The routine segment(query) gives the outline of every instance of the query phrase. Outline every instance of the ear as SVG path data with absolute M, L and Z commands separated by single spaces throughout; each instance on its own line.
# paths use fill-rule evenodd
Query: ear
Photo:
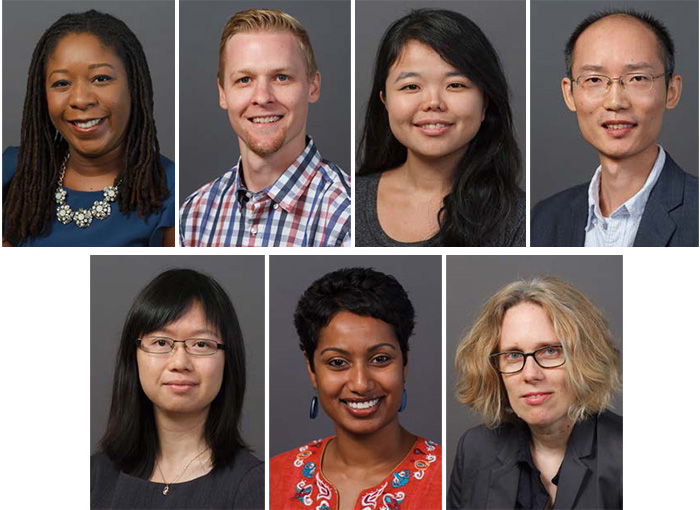
M 482 117 L 481 121 L 482 123 L 485 119 L 486 112 L 488 108 L 489 104 L 489 98 L 482 94 L 483 100 Z
M 310 81 L 310 84 L 308 97 L 308 101 L 310 104 L 318 101 L 320 97 L 320 93 L 321 77 L 320 72 L 316 71 L 313 77 Z
M 674 109 L 680 100 L 682 88 L 682 80 L 680 75 L 675 74 L 670 77 L 667 89 L 666 102 L 666 109 Z
M 317 387 L 316 376 L 312 369 L 308 360 L 309 359 L 305 357 L 305 364 L 308 376 L 309 376 L 312 386 L 316 391 Z
M 225 92 L 219 79 L 218 77 L 217 79 L 217 86 L 219 94 L 219 105 L 222 109 L 227 110 L 227 102 Z
M 564 77 L 561 81 L 561 89 L 564 100 L 568 109 L 573 112 L 576 112 L 576 108 L 575 103 L 573 98 L 572 81 L 569 77 Z

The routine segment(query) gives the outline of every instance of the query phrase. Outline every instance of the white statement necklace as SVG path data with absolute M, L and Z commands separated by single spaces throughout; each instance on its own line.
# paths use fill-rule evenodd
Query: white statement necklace
M 176 483 L 185 472 L 192 462 L 201 456 L 201 455 L 210 448 L 207 447 L 194 457 L 188 462 L 180 473 L 175 479 L 170 482 L 166 481 L 159 463 L 157 465 L 159 471 L 165 485 L 163 489 L 162 494 L 166 496 L 169 492 L 169 485 Z
M 103 200 L 94 202 L 93 206 L 89 209 L 80 208 L 74 212 L 66 202 L 67 193 L 63 185 L 69 154 L 67 153 L 61 166 L 57 187 L 54 197 L 57 204 L 56 214 L 58 221 L 65 225 L 67 225 L 73 222 L 80 228 L 85 228 L 91 225 L 93 219 L 103 220 L 109 216 L 111 212 L 110 202 L 114 202 L 117 198 L 118 190 L 117 184 L 103 188 Z

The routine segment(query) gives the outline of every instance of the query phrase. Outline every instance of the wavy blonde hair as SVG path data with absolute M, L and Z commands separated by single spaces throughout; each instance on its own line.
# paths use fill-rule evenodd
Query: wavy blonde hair
M 598 308 L 571 284 L 550 276 L 542 276 L 531 279 L 516 281 L 505 286 L 486 302 L 471 329 L 459 342 L 455 359 L 455 367 L 457 375 L 456 395 L 459 400 L 481 414 L 484 422 L 490 428 L 496 427 L 504 421 L 516 419 L 509 406 L 508 398 L 501 376 L 490 362 L 489 355 L 497 352 L 500 339 L 502 321 L 507 310 L 520 303 L 529 302 L 542 307 L 551 321 L 555 332 L 564 349 L 567 361 L 565 365 L 567 386 L 575 400 L 567 412 L 572 420 L 579 421 L 589 415 L 600 413 L 611 405 L 612 394 L 620 389 L 619 353 L 614 344 L 607 320 Z
M 317 71 L 317 67 L 314 54 L 307 31 L 297 19 L 288 14 L 281 11 L 270 9 L 248 9 L 237 13 L 228 20 L 222 31 L 219 48 L 219 68 L 217 76 L 220 84 L 224 86 L 224 77 L 226 45 L 227 41 L 237 33 L 260 31 L 290 31 L 296 38 L 304 60 L 307 76 L 311 80 Z

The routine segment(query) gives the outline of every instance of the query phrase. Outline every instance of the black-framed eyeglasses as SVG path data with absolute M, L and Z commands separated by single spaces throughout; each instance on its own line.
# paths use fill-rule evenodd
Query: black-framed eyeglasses
M 176 340 L 166 337 L 146 337 L 136 340 L 137 345 L 144 351 L 153 354 L 168 354 L 173 351 L 176 343 L 183 343 L 186 352 L 191 355 L 198 356 L 207 356 L 215 354 L 219 350 L 225 350 L 225 345 L 210 339 L 203 339 L 195 338 L 183 340 Z
M 669 73 L 654 75 L 650 73 L 644 73 L 632 72 L 623 74 L 618 77 L 611 77 L 599 74 L 595 74 L 581 75 L 572 81 L 584 90 L 587 94 L 599 96 L 606 93 L 611 89 L 613 82 L 618 82 L 623 90 L 633 93 L 648 93 L 652 88 L 655 80 L 662 77 L 666 77 Z
M 495 353 L 488 356 L 496 370 L 503 374 L 511 374 L 519 372 L 524 369 L 527 358 L 531 356 L 540 367 L 545 368 L 555 368 L 563 365 L 566 361 L 564 350 L 562 345 L 552 345 L 539 348 L 531 352 L 527 353 L 520 351 L 510 351 Z

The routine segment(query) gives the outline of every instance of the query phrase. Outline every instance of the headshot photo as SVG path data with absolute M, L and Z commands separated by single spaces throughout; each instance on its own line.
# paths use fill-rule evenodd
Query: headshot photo
M 90 421 L 90 496 L 91 508 L 214 508 L 263 509 L 265 504 L 265 433 L 265 289 L 259 283 L 264 280 L 265 264 L 263 256 L 95 256 L 91 257 Z
M 274 509 L 335 508 L 378 508 L 442 509 L 442 425 L 441 258 L 437 256 L 355 256 L 271 256 L 269 264 L 269 455 L 269 506 Z
M 693 1 L 571 2 L 534 0 L 531 4 L 531 112 L 530 245 L 540 247 L 567 246 L 590 247 L 625 246 L 698 246 L 698 3 Z
M 243 2 L 181 1 L 180 62 L 181 81 L 180 98 L 180 242 L 182 246 L 281 246 L 286 247 L 351 246 L 350 112 L 350 1 L 272 1 L 259 9 L 247 8 Z
M 87 2 L 71 1 L 3 2 L 3 69 L 2 246 L 102 246 L 106 247 L 175 246 L 175 223 L 174 56 L 174 3 L 154 1 L 132 2 L 104 1 Z
M 519 508 L 622 509 L 622 256 L 447 256 L 447 437 L 448 509 Z
M 356 17 L 364 21 L 356 26 L 356 125 L 355 245 L 378 247 L 442 246 L 526 246 L 526 202 L 524 190 L 526 57 L 525 53 L 526 1 L 490 2 L 433 2 L 357 1 Z

